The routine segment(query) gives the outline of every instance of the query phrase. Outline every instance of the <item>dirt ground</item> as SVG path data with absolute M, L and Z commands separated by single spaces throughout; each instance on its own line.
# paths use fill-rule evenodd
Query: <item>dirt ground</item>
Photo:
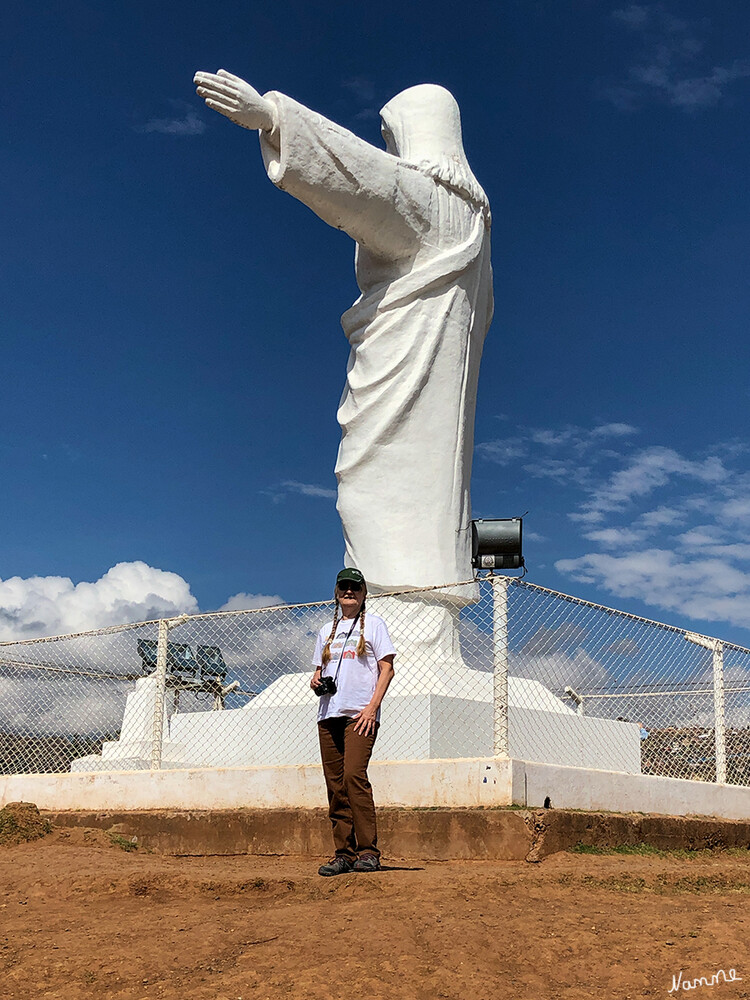
M 750 851 L 684 856 L 632 856 L 559 853 L 536 865 L 523 862 L 407 862 L 386 858 L 383 873 L 323 879 L 315 873 L 322 859 L 250 857 L 175 858 L 126 848 L 101 830 L 59 829 L 39 841 L 0 848 L 0 998 L 89 998 L 221 1000 L 280 998 L 449 998 L 453 1000 L 666 997 L 682 969 L 682 983 L 734 968 L 739 981 L 697 986 L 704 997 L 750 997 Z

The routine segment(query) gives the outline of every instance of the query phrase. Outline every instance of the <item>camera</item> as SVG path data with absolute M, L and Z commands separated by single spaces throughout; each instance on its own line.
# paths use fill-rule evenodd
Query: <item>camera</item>
M 335 680 L 329 676 L 324 676 L 320 678 L 318 685 L 314 690 L 316 696 L 321 697 L 325 695 L 332 695 L 336 693 L 337 687 Z

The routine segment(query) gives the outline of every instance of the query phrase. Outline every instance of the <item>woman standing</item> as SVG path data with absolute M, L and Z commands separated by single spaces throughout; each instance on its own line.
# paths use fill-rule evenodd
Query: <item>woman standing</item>
M 318 870 L 322 876 L 332 876 L 351 872 L 372 872 L 380 869 L 375 810 L 367 769 L 379 726 L 380 705 L 394 675 L 393 662 L 395 651 L 383 618 L 365 611 L 366 583 L 360 570 L 348 567 L 339 573 L 336 581 L 334 618 L 318 634 L 313 660 L 314 672 L 310 687 L 320 696 L 318 724 L 322 763 L 326 782 L 336 856 Z

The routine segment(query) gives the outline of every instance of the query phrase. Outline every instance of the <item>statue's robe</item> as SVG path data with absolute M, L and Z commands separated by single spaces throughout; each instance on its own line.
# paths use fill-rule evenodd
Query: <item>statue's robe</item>
M 342 316 L 342 326 L 351 346 L 346 383 L 337 416 L 343 432 L 337 460 L 338 504 L 346 545 L 345 564 L 361 568 L 372 591 L 445 584 L 472 579 L 470 483 L 477 384 L 482 345 L 493 314 L 489 213 L 420 167 L 375 147 L 282 94 L 272 92 L 264 96 L 276 106 L 279 124 L 269 139 L 261 132 L 261 147 L 268 176 L 274 184 L 303 202 L 327 223 L 345 231 L 356 243 L 355 269 L 361 296 Z M 471 600 L 474 588 L 465 588 L 454 596 Z

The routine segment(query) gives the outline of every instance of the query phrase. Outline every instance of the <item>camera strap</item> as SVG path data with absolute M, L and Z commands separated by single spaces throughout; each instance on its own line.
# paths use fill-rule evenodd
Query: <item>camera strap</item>
M 345 650 L 354 628 L 357 623 L 359 616 L 355 616 L 355 617 L 343 643 L 338 662 L 334 679 L 334 683 L 337 684 L 338 677 L 340 668 Z

